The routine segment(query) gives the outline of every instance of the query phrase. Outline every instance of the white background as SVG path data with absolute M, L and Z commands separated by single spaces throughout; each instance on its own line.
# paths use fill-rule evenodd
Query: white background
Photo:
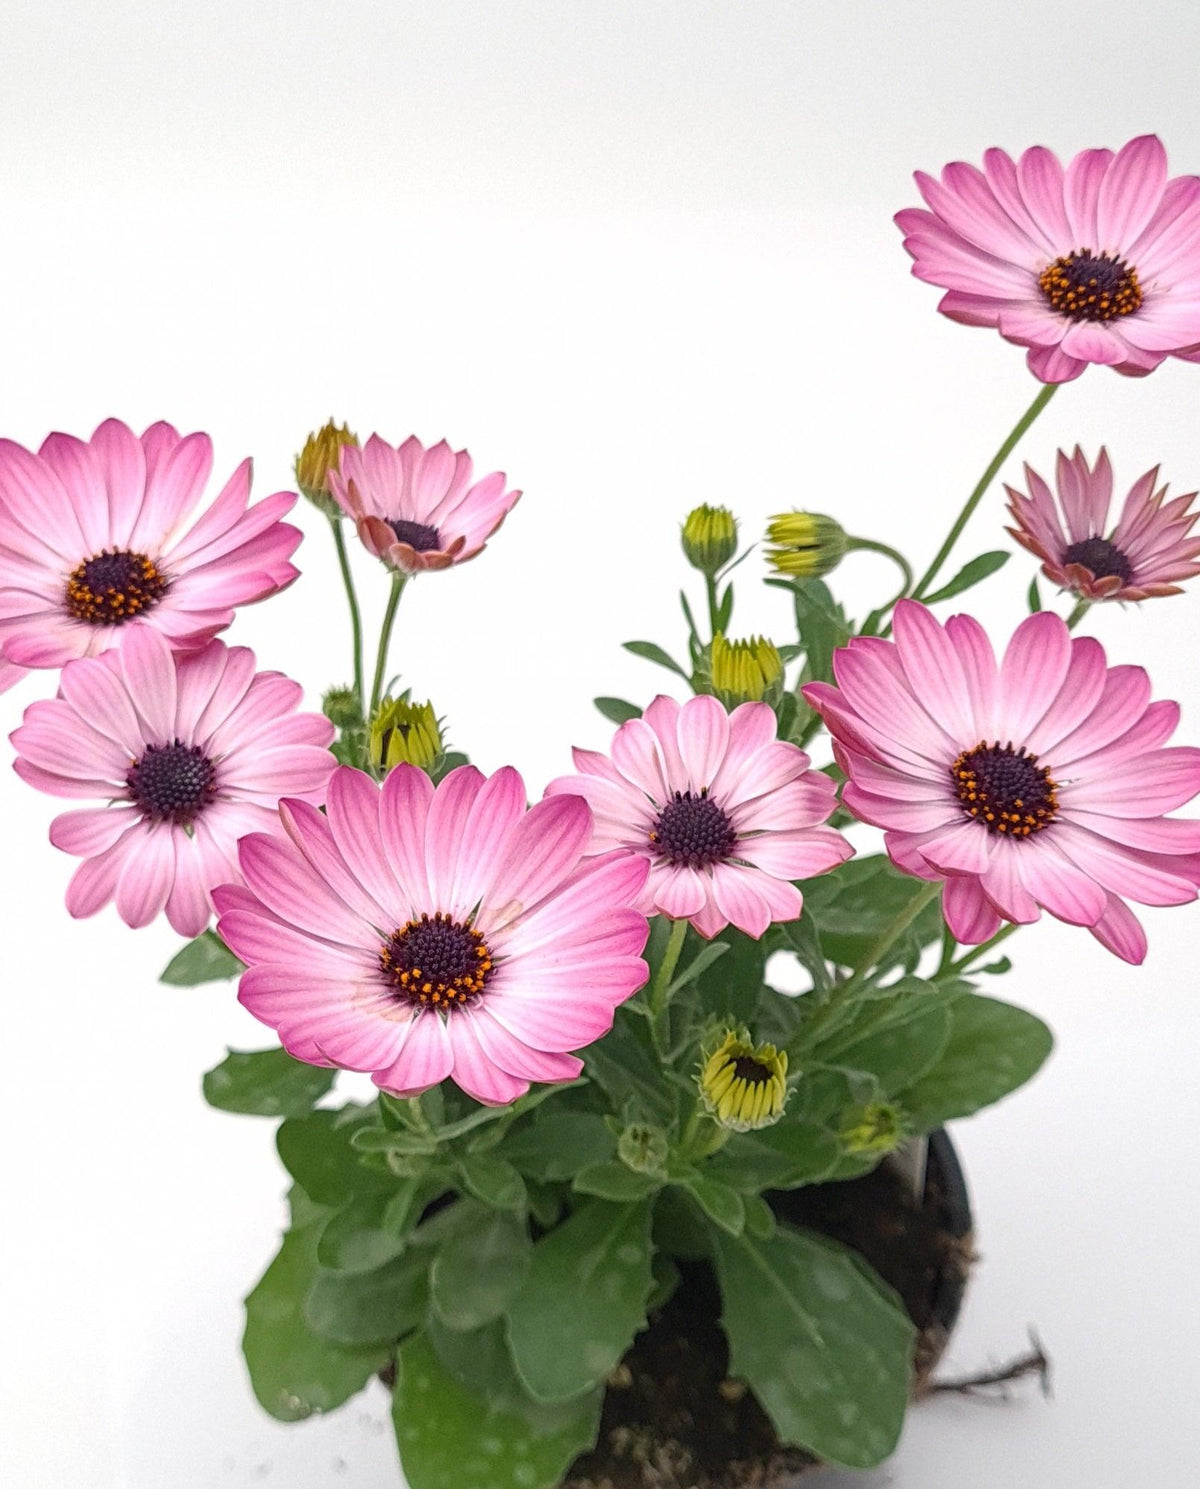
M 360 430 L 467 443 L 485 470 L 502 465 L 528 494 L 483 558 L 409 591 L 399 627 L 402 670 L 484 768 L 519 763 L 534 795 L 566 765 L 568 744 L 606 742 L 593 693 L 647 697 L 665 676 L 617 650 L 629 636 L 679 642 L 677 521 L 700 499 L 731 503 L 753 537 L 770 511 L 805 504 L 926 557 L 993 449 L 1035 391 L 1017 348 L 938 318 L 935 291 L 912 280 L 890 214 L 915 200 L 910 170 L 1040 141 L 1066 153 L 1157 129 L 1177 171 L 1200 171 L 1195 7 L 1114 3 L 569 3 L 109 3 L 9 0 L 0 99 L 0 432 L 34 445 L 53 427 L 85 435 L 107 414 L 212 431 L 220 478 L 253 451 L 260 494 L 289 484 L 291 456 L 307 429 L 333 412 Z M 285 1429 L 252 1402 L 239 1357 L 240 1299 L 273 1250 L 282 1214 L 270 1125 L 208 1111 L 198 1077 L 233 1046 L 268 1042 L 225 988 L 165 989 L 154 978 L 175 946 L 166 925 L 129 933 L 111 912 L 76 925 L 61 906 L 70 866 L 44 836 L 55 805 L 7 776 L 0 785 L 4 1071 L 0 1092 L 4 1185 L 0 1406 L 6 1481 L 30 1489 L 395 1488 L 398 1477 L 380 1391 L 326 1421 Z M 1193 1386 L 1198 1274 L 1196 911 L 1150 912 L 1151 958 L 1139 973 L 1055 922 L 1022 933 L 1004 992 L 1054 1024 L 1060 1049 L 1032 1088 L 957 1131 L 975 1194 L 982 1256 L 951 1363 L 967 1370 L 1019 1350 L 1033 1321 L 1056 1359 L 1056 1398 L 999 1406 L 946 1399 L 915 1411 L 894 1463 L 860 1483 L 919 1489 L 1193 1484 L 1200 1439 Z M 1178 491 L 1200 482 L 1200 368 L 1172 365 L 1137 383 L 1096 368 L 1059 394 L 1024 450 L 1044 470 L 1059 442 L 1109 442 L 1122 485 L 1159 460 Z M 339 594 L 323 524 L 305 511 L 304 579 L 279 601 L 241 615 L 233 634 L 318 693 L 347 672 Z M 1200 740 L 1195 593 L 1089 622 L 1116 660 L 1148 663 L 1159 694 L 1184 700 L 1183 739 Z M 1031 563 L 1020 555 L 971 604 L 1002 630 L 1017 620 Z M 784 597 L 753 585 L 746 564 L 735 630 L 787 627 Z M 837 582 L 860 608 L 892 574 L 871 557 L 850 561 Z M 1004 544 L 998 491 L 979 512 L 961 556 Z M 53 682 L 40 674 L 0 701 L 5 733 Z M 365 559 L 360 568 L 377 616 L 385 580 Z

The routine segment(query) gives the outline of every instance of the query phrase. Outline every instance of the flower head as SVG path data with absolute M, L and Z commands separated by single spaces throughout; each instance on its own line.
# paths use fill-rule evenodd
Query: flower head
M 837 686 L 813 682 L 802 691 L 833 732 L 837 759 L 849 778 L 842 801 L 858 818 L 884 828 L 887 850 L 898 867 L 925 880 L 944 880 L 943 911 L 956 939 L 974 945 L 991 938 L 1002 924 L 1037 921 L 1043 908 L 1065 922 L 1087 927 L 1111 951 L 1135 964 L 1146 956 L 1145 934 L 1124 900 L 1157 906 L 1194 901 L 1200 885 L 1200 822 L 1166 817 L 1200 791 L 1200 749 L 1163 747 L 1180 717 L 1176 703 L 1150 701 L 1150 679 L 1138 666 L 1108 667 L 1103 649 L 1093 638 L 1072 638 L 1061 618 L 1047 611 L 1032 615 L 1019 626 L 998 666 L 983 627 L 968 616 L 953 616 L 944 627 L 920 604 L 904 600 L 895 610 L 895 641 L 858 637 L 833 658 Z
M 1200 539 L 1188 536 L 1199 514 L 1190 508 L 1195 492 L 1166 500 L 1166 486 L 1157 489 L 1158 467 L 1146 472 L 1130 489 L 1115 527 L 1108 526 L 1114 479 L 1107 452 L 1102 448 L 1093 467 L 1077 446 L 1072 457 L 1059 450 L 1057 462 L 1057 503 L 1046 481 L 1026 465 L 1027 495 L 1006 486 L 1015 527 L 1008 530 L 1017 541 L 1043 560 L 1043 571 L 1050 580 L 1088 600 L 1136 601 L 1180 592 L 1179 581 L 1200 573 Z
M 794 578 L 821 578 L 836 568 L 848 550 L 848 538 L 842 526 L 833 518 L 821 514 L 793 511 L 771 517 L 767 531 L 767 540 L 774 546 L 767 550 L 767 560 L 779 575 Z
M 758 636 L 731 642 L 719 634 L 713 638 L 711 653 L 711 680 L 713 692 L 728 709 L 745 702 L 773 702 L 778 699 L 782 688 L 783 666 L 779 651 L 769 639 Z
M 1028 348 L 1028 367 L 1045 383 L 1075 379 L 1090 362 L 1108 365 L 1125 374 L 1147 374 L 1170 355 L 1200 357 L 1200 177 L 1168 178 L 1165 148 L 1156 136 L 1141 136 L 1117 151 L 1090 148 L 1075 156 L 1065 168 L 1050 150 L 1034 146 L 1015 161 L 1001 149 L 986 151 L 983 170 L 959 161 L 946 166 L 939 181 L 919 171 L 915 179 L 929 209 L 908 209 L 896 215 L 917 277 L 945 288 L 941 313 L 964 324 L 996 327 L 1006 339 Z
M 253 652 L 214 641 L 198 653 L 174 654 L 158 631 L 144 627 L 132 630 L 120 648 L 66 665 L 57 698 L 32 704 L 11 739 L 19 754 L 14 767 L 26 782 L 51 795 L 99 799 L 106 804 L 59 815 L 49 829 L 53 845 L 84 860 L 73 876 L 65 900 L 72 916 L 89 916 L 114 898 L 119 915 L 131 926 L 142 927 L 163 911 L 179 934 L 197 936 L 210 921 L 212 888 L 238 876 L 236 842 L 243 833 L 279 830 L 276 803 L 284 792 L 318 804 L 335 761 L 327 749 L 334 728 L 322 715 L 296 712 L 302 689 L 278 672 L 256 672 Z
M 433 771 L 443 756 L 443 740 L 431 703 L 415 704 L 406 696 L 396 700 L 384 699 L 370 725 L 370 761 L 379 769 L 386 770 L 403 763 L 408 763 L 428 772 Z
M 414 1095 L 450 1077 L 471 1096 L 489 1104 L 509 1104 L 533 1082 L 574 1080 L 582 1064 L 571 1052 L 595 1041 L 611 1027 L 615 1009 L 645 982 L 646 918 L 629 907 L 644 882 L 646 865 L 617 855 L 581 863 L 591 830 L 590 813 L 579 798 L 555 799 L 527 809 L 524 783 L 510 767 L 487 778 L 470 765 L 454 769 L 436 786 L 417 768 L 400 764 L 379 786 L 364 773 L 343 766 L 330 779 L 327 816 L 300 801 L 283 800 L 278 810 L 290 841 L 253 833 L 240 843 L 240 862 L 247 886 L 219 889 L 220 934 L 249 967 L 241 978 L 240 999 L 299 1060 L 371 1072 L 377 1085 L 398 1095 Z
M 357 691 L 353 686 L 338 685 L 327 690 L 322 699 L 322 712 L 341 730 L 363 725 L 361 702 Z
M 465 450 L 454 452 L 445 441 L 426 449 L 414 435 L 395 448 L 373 433 L 362 450 L 354 445 L 342 445 L 339 468 L 329 473 L 329 488 L 342 510 L 355 519 L 360 539 L 370 552 L 398 571 L 413 574 L 464 562 L 480 553 L 522 493 L 507 490 L 505 474 L 496 471 L 471 485 L 472 459 Z
M 0 689 L 14 682 L 22 668 L 59 668 L 72 658 L 100 654 L 136 630 L 151 628 L 165 635 L 175 650 L 197 650 L 232 621 L 236 606 L 265 598 L 288 585 L 298 573 L 289 560 L 301 538 L 299 530 L 280 521 L 296 502 L 295 493 L 280 492 L 248 507 L 252 465 L 246 459 L 200 518 L 188 524 L 210 474 L 213 452 L 207 434 L 179 435 L 168 423 L 153 424 L 139 440 L 123 422 L 108 420 L 86 442 L 64 434 L 50 434 L 36 455 L 11 441 L 0 440 L 0 654 L 9 666 L 0 668 Z
M 718 1046 L 703 1058 L 698 1081 L 701 1100 L 705 1108 L 719 1125 L 734 1131 L 745 1132 L 773 1125 L 782 1117 L 787 1099 L 788 1053 L 770 1044 L 753 1045 L 746 1032 L 727 1031 Z
M 738 524 L 731 511 L 726 507 L 703 504 L 690 511 L 682 526 L 681 541 L 687 561 L 696 569 L 712 578 L 735 556 L 738 539 Z
M 802 896 L 791 880 L 815 876 L 846 860 L 853 852 L 841 834 L 823 825 L 835 806 L 835 787 L 828 776 L 810 769 L 809 757 L 791 743 L 776 739 L 776 716 L 765 703 L 746 703 L 729 714 L 716 698 L 698 695 L 681 704 L 659 695 L 640 718 L 623 723 L 612 740 L 611 757 L 578 748 L 572 753 L 578 774 L 557 778 L 547 789 L 549 795 L 568 793 L 584 796 L 596 817 L 591 853 L 617 851 L 651 866 L 639 904 L 644 911 L 689 920 L 701 935 L 710 938 L 730 923 L 758 938 L 772 922 L 793 920 L 801 914 Z
M 329 473 L 338 467 L 341 448 L 346 445 L 358 446 L 358 440 L 346 424 L 339 426 L 331 419 L 319 430 L 310 433 L 301 451 L 296 457 L 294 470 L 298 486 L 305 498 L 332 519 L 341 515 L 341 510 L 329 491 Z

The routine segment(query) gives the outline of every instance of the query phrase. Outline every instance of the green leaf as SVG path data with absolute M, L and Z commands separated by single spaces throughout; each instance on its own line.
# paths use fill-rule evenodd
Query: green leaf
M 397 1378 L 393 1399 L 393 1418 L 404 1477 L 413 1489 L 553 1489 L 573 1460 L 594 1443 L 598 1428 L 601 1397 L 599 1391 L 555 1409 L 521 1412 L 506 1402 L 470 1393 L 443 1364 L 426 1334 L 415 1334 L 399 1348 Z
M 926 892 L 925 883 L 896 869 L 884 855 L 847 861 L 829 874 L 805 883 L 805 915 L 811 915 L 820 929 L 821 944 L 826 956 L 842 966 L 858 967 L 875 946 L 881 933 L 893 923 L 913 898 Z M 908 973 L 915 969 L 923 947 L 941 938 L 943 921 L 937 900 L 926 906 L 881 960 L 880 972 L 901 964 Z
M 935 1065 L 945 1050 L 950 1037 L 953 1019 L 952 1007 L 931 1007 L 915 1017 L 883 1027 L 842 1048 L 836 1062 L 850 1069 L 867 1072 L 875 1076 L 885 1094 L 892 1095 L 906 1088 Z
M 413 1179 L 399 1181 L 392 1189 L 371 1189 L 355 1196 L 347 1205 L 333 1213 L 325 1224 L 318 1241 L 317 1256 L 320 1266 L 334 1271 L 361 1272 L 381 1267 L 404 1250 L 408 1233 L 418 1216 L 421 1203 L 431 1197 L 428 1187 Z
M 953 597 L 976 585 L 1000 569 L 1012 557 L 1008 551 L 995 550 L 981 554 L 969 562 L 942 588 L 924 598 L 924 603 L 928 605 Z
M 779 585 L 792 591 L 798 634 L 807 654 L 803 681 L 829 680 L 832 675 L 832 653 L 847 643 L 852 633 L 852 628 L 841 605 L 835 601 L 827 585 L 822 580 L 810 579 L 793 581 Z
M 303 1304 L 318 1274 L 315 1256 L 317 1226 L 310 1225 L 285 1235 L 279 1252 L 245 1302 L 246 1314 L 243 1349 L 256 1397 L 267 1413 L 283 1421 L 296 1421 L 339 1406 L 358 1391 L 388 1362 L 389 1349 L 377 1347 L 341 1347 L 315 1334 L 303 1315 Z
M 621 1162 L 613 1161 L 589 1165 L 576 1174 L 573 1181 L 573 1188 L 578 1192 L 621 1203 L 629 1203 L 643 1198 L 661 1187 L 661 1179 L 649 1173 L 634 1171 Z
M 615 1155 L 615 1138 L 599 1113 L 570 1111 L 560 1112 L 555 1108 L 542 1108 L 526 1123 L 508 1135 L 504 1145 L 504 1154 L 521 1172 L 534 1179 L 545 1182 L 568 1180 L 584 1166 L 609 1159 Z
M 840 1147 L 833 1133 L 817 1123 L 788 1115 L 774 1126 L 754 1132 L 733 1135 L 722 1149 L 705 1163 L 706 1173 L 744 1194 L 768 1188 L 790 1188 L 819 1181 L 832 1171 L 840 1155 Z
M 228 948 L 211 927 L 189 943 L 173 957 L 160 976 L 160 981 L 166 984 L 180 986 L 191 986 L 235 978 L 244 970 L 244 965 Z
M 782 1226 L 769 1241 L 746 1235 L 737 1240 L 715 1230 L 717 1264 L 722 1293 L 722 1321 L 731 1348 L 730 1373 L 745 1379 L 769 1414 L 782 1442 L 804 1447 L 830 1463 L 850 1468 L 874 1467 L 891 1453 L 900 1433 L 908 1397 L 914 1329 L 897 1299 L 865 1275 L 865 1268 L 846 1249 L 813 1234 Z
M 974 994 L 960 998 L 953 1006 L 950 1038 L 938 1062 L 899 1096 L 920 1130 L 932 1130 L 950 1119 L 967 1116 L 1011 1093 L 1034 1076 L 1054 1046 L 1052 1034 L 1043 1022 L 1025 1010 L 997 1000 Z
M 339 1209 L 362 1191 L 390 1185 L 395 1181 L 366 1167 L 351 1144 L 353 1133 L 370 1120 L 369 1109 L 357 1106 L 348 1106 L 338 1111 L 318 1109 L 303 1117 L 285 1119 L 276 1135 L 277 1150 L 286 1169 L 313 1201 Z
M 525 1225 L 510 1216 L 495 1211 L 475 1230 L 454 1236 L 437 1252 L 430 1274 L 430 1298 L 437 1317 L 450 1329 L 461 1331 L 478 1329 L 502 1315 L 526 1278 L 533 1248 Z
M 601 1381 L 622 1355 L 645 1320 L 645 1304 L 653 1283 L 649 1201 L 621 1206 L 590 1198 L 562 1225 L 535 1244 L 529 1275 L 509 1311 L 509 1340 L 518 1374 L 531 1394 L 539 1400 L 554 1401 L 575 1397 Z
M 225 1060 L 203 1076 L 203 1093 L 206 1100 L 214 1108 L 237 1113 L 278 1117 L 297 1117 L 309 1112 L 317 1100 L 332 1088 L 336 1071 L 297 1061 L 281 1048 L 242 1053 L 230 1049 Z
M 751 1023 L 764 986 L 767 949 L 763 941 L 754 939 L 732 928 L 722 932 L 722 941 L 728 948 L 726 953 L 704 967 L 696 980 L 699 1002 L 706 1015 L 736 1024 Z
M 674 1102 L 670 1091 L 664 1084 L 662 1067 L 653 1050 L 647 1021 L 626 1006 L 618 1009 L 612 1030 L 582 1053 L 587 1073 L 604 1091 L 618 1111 L 631 1104 L 637 1110 L 641 1119 L 661 1125 L 669 1123 L 674 1113 Z
M 761 1194 L 749 1194 L 744 1197 L 745 1219 L 745 1229 L 748 1234 L 759 1239 L 770 1239 L 778 1228 L 774 1212 Z
M 1041 612 L 1042 606 L 1036 572 L 1031 580 L 1027 596 L 1028 608 L 1031 614 Z
M 485 1204 L 500 1210 L 517 1210 L 525 1204 L 526 1195 L 524 1183 L 519 1172 L 512 1163 L 493 1154 L 468 1153 L 458 1160 L 458 1170 L 464 1185 L 469 1192 Z
M 692 982 L 728 951 L 728 942 L 710 942 L 703 945 L 697 954 L 670 984 L 669 994 L 673 995 Z
M 637 706 L 625 700 L 616 697 L 600 696 L 593 700 L 595 706 L 604 717 L 619 725 L 630 720 L 641 716 L 642 710 Z
M 813 990 L 822 1000 L 833 987 L 817 923 L 806 904 L 805 913 L 797 920 L 784 923 L 776 928 L 778 934 L 785 944 L 785 948 L 794 953 L 811 978 Z
M 680 665 L 662 648 L 651 642 L 638 640 L 623 643 L 623 648 L 634 655 L 652 662 L 673 672 L 686 679 L 688 675 Z
M 727 633 L 732 616 L 734 596 L 732 584 L 728 584 L 720 598 L 717 608 L 716 621 L 716 628 L 721 633 Z
M 307 1326 L 322 1337 L 338 1344 L 359 1346 L 380 1342 L 391 1343 L 420 1325 L 427 1309 L 429 1252 L 419 1248 L 412 1248 L 381 1267 L 365 1272 L 346 1273 L 319 1271 L 305 1299 L 302 1309 Z
M 733 1236 L 741 1235 L 746 1222 L 746 1208 L 742 1195 L 728 1185 L 697 1170 L 678 1177 L 674 1182 L 689 1192 L 706 1215 L 719 1226 Z

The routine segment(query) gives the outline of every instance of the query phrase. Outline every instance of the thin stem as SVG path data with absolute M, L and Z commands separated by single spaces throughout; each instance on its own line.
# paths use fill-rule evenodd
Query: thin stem
M 391 590 L 381 630 L 369 710 L 367 714 L 368 721 L 373 717 L 379 705 L 387 662 L 392 632 L 400 599 L 408 577 L 400 572 L 393 575 Z
M 649 1001 L 651 1025 L 656 1047 L 661 1052 L 664 1047 L 670 988 L 684 944 L 688 923 L 687 919 L 678 919 L 673 922 L 668 942 L 650 988 Z
M 1084 617 L 1090 608 L 1092 602 L 1085 598 L 1080 598 L 1068 617 L 1066 623 L 1068 630 L 1073 630 Z
M 972 949 L 964 956 L 955 962 L 951 963 L 950 970 L 956 973 L 963 972 L 986 955 L 1015 932 L 1019 927 L 1014 924 L 1008 924 L 987 941 Z
M 912 588 L 914 577 L 910 564 L 900 552 L 891 546 L 875 540 L 856 537 L 850 537 L 847 552 L 858 551 L 869 551 L 877 553 L 890 559 L 900 570 L 905 580 L 895 600 L 889 601 L 885 609 L 889 608 Z
M 911 595 L 919 601 L 931 591 L 933 582 L 982 498 L 1006 460 L 1056 392 L 1058 384 L 1045 384 L 998 450 L 975 487 L 926 573 L 922 577 Z
M 706 574 L 705 578 L 709 616 L 710 639 L 714 639 L 718 632 L 718 610 L 717 581 L 714 576 Z
M 355 692 L 360 711 L 364 706 L 363 647 L 363 638 L 361 614 L 340 519 L 331 517 L 330 523 L 337 552 L 339 565 L 347 597 L 353 635 L 353 671 Z

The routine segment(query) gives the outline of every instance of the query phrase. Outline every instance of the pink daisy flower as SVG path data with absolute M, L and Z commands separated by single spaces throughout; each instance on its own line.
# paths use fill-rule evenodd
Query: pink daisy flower
M 809 757 L 793 744 L 776 739 L 776 716 L 766 703 L 745 703 L 729 714 L 715 697 L 695 696 L 682 705 L 659 695 L 640 718 L 627 721 L 616 731 L 609 756 L 577 748 L 572 753 L 579 774 L 560 777 L 547 787 L 547 795 L 574 793 L 586 799 L 595 817 L 594 854 L 616 850 L 650 865 L 639 909 L 687 921 L 709 939 L 731 923 L 756 939 L 774 922 L 794 920 L 802 911 L 802 895 L 791 881 L 824 873 L 850 857 L 853 851 L 841 834 L 823 825 L 836 805 L 836 789 L 828 776 L 810 769 Z
M 1106 947 L 1133 964 L 1144 959 L 1147 939 L 1125 901 L 1171 906 L 1196 899 L 1200 880 L 1200 822 L 1163 816 L 1200 792 L 1200 749 L 1162 747 L 1178 723 L 1178 704 L 1150 701 L 1150 683 L 1143 668 L 1107 665 L 1102 646 L 1091 638 L 1072 638 L 1060 616 L 1036 613 L 1018 627 L 999 666 L 984 631 L 971 616 L 953 616 L 943 628 L 923 605 L 904 600 L 895 611 L 895 641 L 859 637 L 834 655 L 836 686 L 815 682 L 802 690 L 834 734 L 837 759 L 849 778 L 842 801 L 858 818 L 883 828 L 888 852 L 898 867 L 925 880 L 945 880 L 942 909 L 956 939 L 974 945 L 993 937 L 1003 921 L 1028 924 L 1045 910 L 1068 923 L 1087 927 Z
M 1088 600 L 1136 601 L 1180 592 L 1179 581 L 1200 573 L 1200 539 L 1187 536 L 1200 514 L 1189 509 L 1196 492 L 1176 497 L 1164 505 L 1166 485 L 1156 490 L 1158 467 L 1139 478 L 1126 496 L 1118 523 L 1106 537 L 1113 491 L 1112 468 L 1103 447 L 1093 468 L 1077 446 L 1072 457 L 1059 450 L 1057 461 L 1058 506 L 1046 481 L 1026 464 L 1027 496 L 1007 486 L 1009 510 L 1017 526 L 1007 529 L 1019 543 L 1043 560 L 1043 572 L 1055 583 Z
M 55 796 L 102 799 L 106 804 L 61 814 L 52 824 L 49 837 L 57 847 L 84 860 L 70 882 L 65 903 L 73 917 L 90 916 L 114 898 L 119 915 L 132 927 L 144 926 L 164 910 L 175 931 L 193 938 L 210 922 L 212 888 L 238 876 L 236 842 L 245 832 L 279 829 L 276 802 L 285 793 L 320 803 L 335 760 L 327 749 L 334 727 L 322 715 L 296 712 L 302 694 L 299 685 L 276 672 L 256 672 L 253 652 L 214 641 L 197 653 L 174 654 L 163 634 L 147 626 L 132 628 L 121 646 L 96 658 L 78 659 L 63 669 L 58 697 L 32 704 L 11 739 L 19 754 L 14 768 L 27 783 Z
M 9 440 L 0 440 L 0 688 L 10 687 L 25 668 L 58 668 L 71 659 L 105 652 L 133 629 L 149 627 L 161 632 L 177 650 L 197 650 L 232 621 L 236 606 L 265 598 L 289 584 L 299 573 L 288 560 L 301 539 L 299 530 L 278 520 L 296 503 L 296 494 L 282 491 L 249 508 L 251 461 L 243 461 L 212 504 L 195 523 L 188 523 L 212 471 L 212 442 L 203 432 L 182 437 L 168 423 L 153 424 L 140 439 L 114 418 L 100 425 L 88 443 L 61 433 L 50 434 L 36 455 Z
M 239 859 L 247 887 L 218 889 L 219 933 L 249 966 L 241 979 L 239 999 L 299 1060 L 370 1072 L 378 1086 L 401 1096 L 415 1095 L 449 1077 L 481 1103 L 508 1104 L 526 1092 L 530 1083 L 572 1081 L 583 1065 L 572 1053 L 610 1030 L 616 1008 L 645 982 L 646 919 L 629 908 L 645 877 L 645 866 L 617 858 L 580 862 L 592 828 L 587 805 L 575 798 L 544 802 L 528 810 L 523 779 L 510 767 L 486 778 L 472 766 L 452 770 L 436 788 L 425 773 L 405 763 L 389 772 L 381 788 L 364 772 L 339 767 L 329 784 L 327 816 L 301 801 L 282 801 L 278 810 L 290 841 L 255 833 L 242 840 Z
M 1141 136 L 1114 153 L 1106 149 L 1083 150 L 1066 167 L 1045 147 L 1030 148 L 1016 161 L 999 148 L 986 151 L 983 170 L 959 161 L 946 166 L 939 181 L 919 171 L 914 178 L 930 210 L 908 209 L 896 215 L 916 277 L 947 289 L 938 309 L 964 324 L 996 327 L 1006 339 L 1028 348 L 1029 369 L 1044 382 L 1058 383 L 1076 378 L 1090 362 L 1110 365 L 1123 374 L 1148 374 L 1169 355 L 1200 354 L 1200 177 L 1168 178 L 1165 148 L 1156 136 Z
M 473 463 L 466 450 L 453 452 L 445 440 L 427 449 L 413 435 L 395 449 L 375 433 L 362 448 L 347 444 L 340 449 L 340 468 L 329 472 L 329 489 L 342 509 L 355 520 L 361 541 L 370 552 L 395 569 L 408 574 L 445 568 L 471 559 L 482 550 L 522 493 L 506 489 L 506 475 L 497 471 L 470 485 Z

